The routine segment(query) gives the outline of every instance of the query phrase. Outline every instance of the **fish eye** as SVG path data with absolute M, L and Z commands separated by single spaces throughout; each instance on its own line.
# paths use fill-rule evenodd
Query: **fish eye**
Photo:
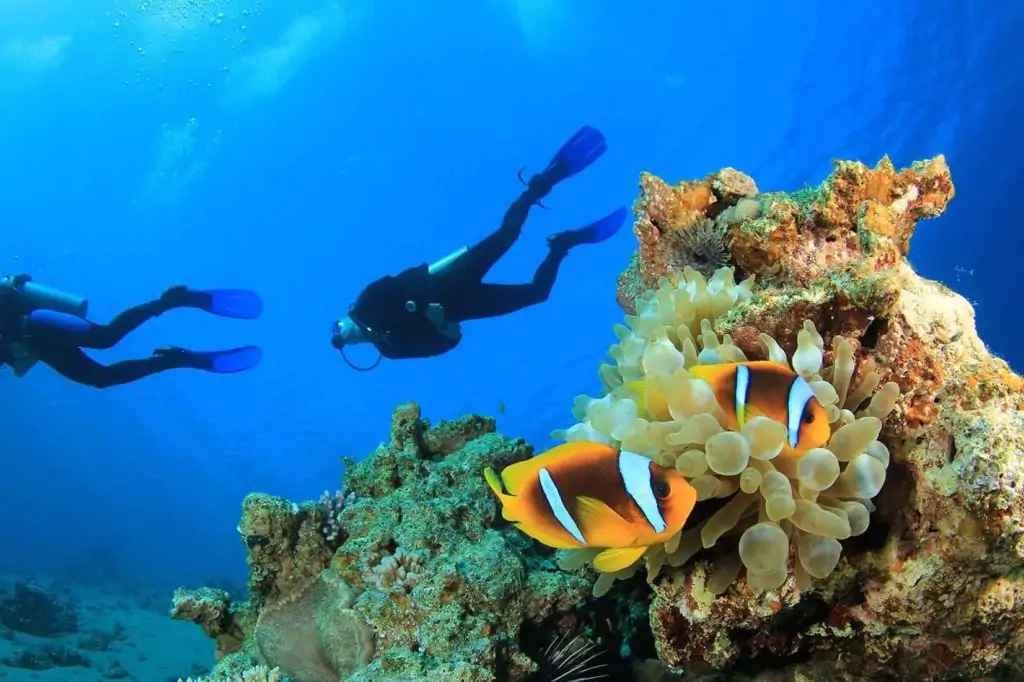
M 652 487 L 655 497 L 659 499 L 663 499 L 669 496 L 670 488 L 667 482 L 662 479 L 658 479 L 653 482 Z
M 815 416 L 812 410 L 806 410 L 803 417 L 803 422 L 806 424 L 812 424 L 815 420 Z

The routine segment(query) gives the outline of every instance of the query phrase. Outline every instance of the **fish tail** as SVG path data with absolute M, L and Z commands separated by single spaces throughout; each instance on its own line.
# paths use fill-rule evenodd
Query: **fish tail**
M 497 473 L 490 467 L 486 467 L 484 471 L 484 477 L 489 486 L 498 499 L 502 506 L 502 515 L 505 520 L 512 521 L 518 520 L 513 510 L 515 497 L 506 494 L 501 480 Z
M 502 482 L 496 472 L 490 467 L 485 467 L 484 474 L 485 479 L 496 496 L 503 498 L 507 496 L 503 488 Z

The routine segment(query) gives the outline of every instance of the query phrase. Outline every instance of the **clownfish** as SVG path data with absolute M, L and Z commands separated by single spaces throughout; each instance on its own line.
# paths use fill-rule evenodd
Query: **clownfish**
M 828 413 L 816 397 L 810 383 L 789 367 L 770 361 L 749 361 L 738 363 L 726 363 L 694 366 L 687 369 L 690 376 L 705 381 L 710 385 L 725 416 L 724 428 L 736 431 L 742 430 L 747 420 L 757 416 L 764 416 L 786 425 L 787 435 L 782 454 L 797 455 L 826 444 L 831 436 Z M 646 379 L 627 383 L 626 388 L 635 398 L 640 408 L 648 410 L 653 417 L 662 420 L 671 420 L 667 402 Z
M 593 442 L 574 441 L 560 445 L 538 456 L 506 467 L 499 476 L 489 467 L 484 471 L 485 479 L 502 505 L 503 517 L 529 536 L 550 547 L 563 549 L 604 548 L 594 559 L 593 568 L 605 573 L 623 570 L 638 561 L 649 547 L 665 541 L 682 529 L 696 502 L 697 492 L 676 470 L 661 467 L 645 456 Z

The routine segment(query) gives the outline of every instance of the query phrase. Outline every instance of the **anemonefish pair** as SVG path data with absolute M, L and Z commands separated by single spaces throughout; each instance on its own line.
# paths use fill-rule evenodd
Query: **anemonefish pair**
M 696 502 L 696 491 L 676 470 L 661 467 L 644 456 L 598 443 L 577 441 L 558 446 L 542 454 L 504 469 L 499 477 L 490 467 L 485 470 L 485 478 L 503 506 L 503 517 L 529 536 L 552 548 L 604 548 L 593 560 L 594 569 L 607 573 L 627 568 L 639 560 L 650 546 L 666 541 L 683 527 Z
M 694 366 L 687 369 L 689 374 L 708 383 L 714 392 L 718 403 L 724 412 L 726 421 L 722 426 L 729 430 L 742 430 L 747 420 L 757 416 L 765 416 L 786 425 L 787 437 L 782 454 L 796 455 L 824 445 L 831 436 L 828 414 L 816 397 L 810 384 L 802 377 L 786 366 L 771 361 L 749 361 L 745 362 Z M 646 408 L 655 419 L 671 420 L 666 399 L 660 395 L 653 383 L 644 379 L 626 384 L 626 388 L 642 408 Z

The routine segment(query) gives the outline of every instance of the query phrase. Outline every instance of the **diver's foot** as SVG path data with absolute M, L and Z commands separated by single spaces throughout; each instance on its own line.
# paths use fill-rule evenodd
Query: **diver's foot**
M 579 234 L 580 230 L 572 230 L 554 234 L 546 238 L 550 251 L 566 254 L 572 248 L 586 242 Z
M 253 368 L 260 362 L 262 355 L 261 348 L 254 346 L 246 346 L 237 348 L 214 351 L 194 351 L 178 347 L 171 347 L 159 348 L 154 351 L 154 356 L 165 358 L 170 362 L 172 367 L 200 369 L 209 372 L 226 374 L 245 371 Z
M 583 244 L 597 244 L 613 237 L 621 228 L 624 224 L 628 215 L 628 208 L 621 206 L 608 215 L 584 227 L 555 234 L 548 238 L 549 247 L 553 250 L 562 250 L 566 252 L 573 247 Z
M 199 368 L 196 362 L 196 359 L 192 353 L 186 349 L 178 347 L 164 347 L 153 350 L 153 356 L 165 359 L 172 367 L 194 367 Z
M 190 292 L 187 286 L 183 285 L 177 285 L 169 288 L 161 295 L 160 302 L 164 305 L 165 309 L 169 310 L 174 308 L 185 307 L 190 304 Z

